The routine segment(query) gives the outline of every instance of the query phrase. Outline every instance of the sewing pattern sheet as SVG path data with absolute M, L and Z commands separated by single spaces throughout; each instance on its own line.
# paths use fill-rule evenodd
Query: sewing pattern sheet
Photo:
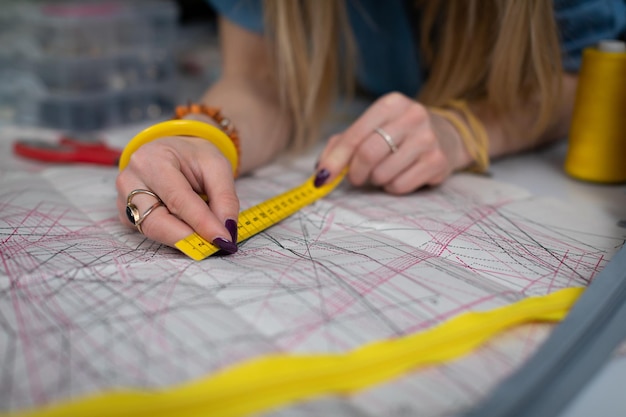
M 375 190 L 353 189 L 346 182 L 327 197 L 240 245 L 237 254 L 194 262 L 175 250 L 152 242 L 119 222 L 115 206 L 115 169 L 88 167 L 47 167 L 10 163 L 5 157 L 0 174 L 0 410 L 18 410 L 91 394 L 112 388 L 137 387 L 167 387 L 207 375 L 241 361 L 274 352 L 344 352 L 372 341 L 419 332 L 466 311 L 492 309 L 531 295 L 546 294 L 564 287 L 587 285 L 625 241 L 625 231 L 555 200 L 538 199 L 523 190 L 482 177 L 460 174 L 438 187 L 398 198 Z M 347 398 L 322 398 L 267 413 L 272 416 L 344 415 L 349 416 L 453 415 L 473 404 L 528 357 L 549 332 L 549 325 L 522 326 L 497 338 L 471 355 L 441 366 L 426 368 Z M 302 183 L 311 173 L 313 159 L 308 157 L 288 163 L 277 163 L 237 182 L 242 209 Z

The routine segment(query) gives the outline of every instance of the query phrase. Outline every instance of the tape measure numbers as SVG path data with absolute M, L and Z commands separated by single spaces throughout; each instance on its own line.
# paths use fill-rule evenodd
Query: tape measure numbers
M 346 169 L 331 182 L 320 187 L 314 187 L 314 175 L 301 185 L 247 209 L 240 213 L 238 223 L 238 243 L 243 241 L 274 225 L 295 213 L 304 207 L 329 194 L 343 179 L 347 171 Z M 202 260 L 218 252 L 219 248 L 196 233 L 194 233 L 175 243 L 176 248 L 191 258 L 197 261 Z

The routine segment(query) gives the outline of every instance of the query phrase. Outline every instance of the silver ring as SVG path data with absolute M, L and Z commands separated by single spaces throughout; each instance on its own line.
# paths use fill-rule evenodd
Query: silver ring
M 398 148 L 389 134 L 381 128 L 376 128 L 375 131 L 378 134 L 383 138 L 389 147 L 392 153 L 398 152 Z
M 135 189 L 129 193 L 127 199 L 126 214 L 129 221 L 135 226 L 136 226 L 138 231 L 143 234 L 141 226 L 142 223 L 145 219 L 153 210 L 162 205 L 165 206 L 162 200 L 153 192 L 149 190 L 143 189 Z M 154 197 L 157 201 L 149 208 L 142 214 L 140 214 L 139 210 L 132 202 L 133 197 L 138 194 L 146 194 Z

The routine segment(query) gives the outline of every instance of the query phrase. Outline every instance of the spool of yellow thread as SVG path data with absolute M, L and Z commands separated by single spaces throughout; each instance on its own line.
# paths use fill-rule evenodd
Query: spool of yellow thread
M 583 60 L 580 72 L 569 138 L 569 144 L 565 164 L 565 171 L 574 178 L 592 182 L 615 183 L 626 182 L 626 43 L 619 41 L 603 41 L 595 48 L 586 48 L 583 53 Z

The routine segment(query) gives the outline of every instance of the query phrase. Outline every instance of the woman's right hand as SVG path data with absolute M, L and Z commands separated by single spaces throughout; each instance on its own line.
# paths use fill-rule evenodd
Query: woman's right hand
M 137 189 L 150 190 L 158 196 L 165 205 L 154 209 L 141 224 L 141 231 L 149 238 L 173 247 L 175 243 L 195 232 L 227 253 L 237 252 L 237 222 L 239 210 L 239 201 L 235 190 L 232 167 L 222 153 L 211 143 L 203 139 L 190 137 L 166 137 L 145 144 L 132 154 L 128 165 L 119 173 L 116 181 L 118 214 L 121 221 L 130 227 L 134 227 L 127 215 L 127 198 L 130 192 Z M 132 198 L 132 202 L 137 208 L 139 215 L 143 215 L 156 201 L 154 197 L 144 193 L 139 193 Z M 209 198 L 206 203 L 199 195 L 204 194 Z

